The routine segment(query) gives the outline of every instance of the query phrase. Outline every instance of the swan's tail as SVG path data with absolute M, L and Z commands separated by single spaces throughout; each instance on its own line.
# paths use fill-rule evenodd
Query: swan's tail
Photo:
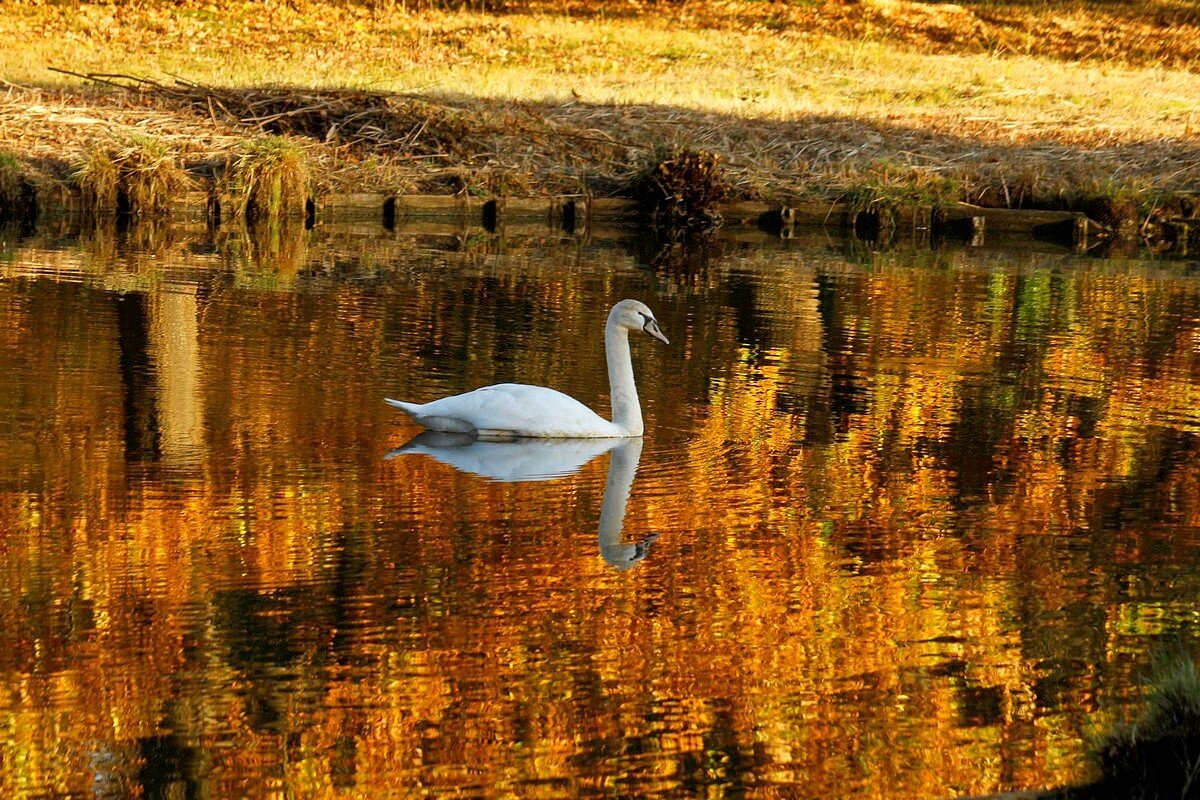
M 386 403 L 405 412 L 409 416 L 416 419 L 420 405 L 388 398 L 384 398 Z
M 431 404 L 417 404 L 385 398 L 386 403 L 404 412 L 416 423 L 430 430 L 451 433 L 463 433 L 476 434 L 475 425 L 465 420 L 428 413 L 427 405 L 435 405 L 436 401 Z

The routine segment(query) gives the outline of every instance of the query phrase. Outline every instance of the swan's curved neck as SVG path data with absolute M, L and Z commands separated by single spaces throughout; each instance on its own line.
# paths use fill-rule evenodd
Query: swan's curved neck
M 640 405 L 635 383 L 628 338 L 628 331 L 617 323 L 614 317 L 615 312 L 609 315 L 605 330 L 605 344 L 612 412 L 612 422 L 628 436 L 642 436 L 644 428 Z

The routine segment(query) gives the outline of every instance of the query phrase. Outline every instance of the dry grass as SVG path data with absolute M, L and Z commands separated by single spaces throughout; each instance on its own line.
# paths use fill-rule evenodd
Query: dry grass
M 139 216 L 163 215 L 169 212 L 176 196 L 189 185 L 189 180 L 177 161 L 176 156 L 163 141 L 140 135 L 118 142 L 104 142 L 91 145 L 72 169 L 72 178 L 79 188 L 86 209 L 95 213 L 127 213 Z
M 72 175 L 80 190 L 85 207 L 98 212 L 115 212 L 118 206 L 118 184 L 121 177 L 117 161 L 111 151 L 102 147 L 92 147 L 76 165 Z
M 1200 188 L 1200 24 L 1193 6 L 1182 2 L 925 4 L 898 0 L 798 3 L 687 3 L 645 7 L 619 2 L 509 6 L 503 14 L 433 8 L 418 13 L 402 4 L 326 4 L 302 0 L 245 5 L 174 3 L 0 7 L 0 36 L 25 32 L 0 54 L 0 74 L 21 85 L 0 98 L 0 114 L 16 123 L 0 127 L 0 147 L 51 158 L 64 147 L 75 150 L 106 127 L 143 130 L 166 140 L 190 163 L 222 158 L 246 132 L 278 134 L 302 143 L 320 190 L 508 192 L 514 194 L 588 190 L 602 194 L 624 191 L 655 152 L 663 148 L 716 153 L 731 197 L 774 199 L 803 195 L 848 197 L 878 203 L 933 197 L 1004 206 L 1085 207 L 1115 195 L 1132 196 L 1140 209 L 1155 208 L 1163 195 Z M 101 89 L 44 69 L 48 65 L 153 76 L 173 91 Z
M 294 218 L 304 216 L 305 206 L 311 195 L 311 181 L 309 165 L 303 148 L 293 141 L 279 136 L 263 136 L 241 142 L 236 153 L 224 172 L 223 189 L 234 201 L 236 215 L 251 223 L 270 219 Z
M 717 227 L 722 222 L 718 206 L 726 197 L 726 184 L 720 168 L 719 157 L 711 153 L 701 151 L 681 150 L 656 161 L 634 182 L 633 193 L 644 207 L 653 224 L 672 231 L 705 230 Z

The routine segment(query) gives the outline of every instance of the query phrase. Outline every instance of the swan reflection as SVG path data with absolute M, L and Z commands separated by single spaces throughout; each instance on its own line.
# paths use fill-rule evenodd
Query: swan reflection
M 619 570 L 629 569 L 641 561 L 659 534 L 653 533 L 636 543 L 623 541 L 622 534 L 627 505 L 643 446 L 642 438 L 484 440 L 468 434 L 427 431 L 387 454 L 386 459 L 409 454 L 424 454 L 457 470 L 500 482 L 516 482 L 550 480 L 576 473 L 592 459 L 611 451 L 611 455 L 598 528 L 600 553 L 606 563 Z
M 626 542 L 621 538 L 628 500 L 639 462 L 643 444 L 641 438 L 625 439 L 612 450 L 599 524 L 599 544 L 602 558 L 611 566 L 619 570 L 630 569 L 642 560 L 659 534 L 651 533 L 638 543 Z

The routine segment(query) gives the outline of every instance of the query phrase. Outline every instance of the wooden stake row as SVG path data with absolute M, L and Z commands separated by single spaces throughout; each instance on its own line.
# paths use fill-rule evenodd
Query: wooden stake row
M 986 239 L 1016 237 L 1063 244 L 1084 252 L 1110 232 L 1081 212 L 985 208 L 962 203 L 939 206 L 913 206 L 901 208 L 856 208 L 847 203 L 810 201 L 787 205 L 743 201 L 725 204 L 719 208 L 726 227 L 753 227 L 787 238 L 798 228 L 820 227 L 850 233 L 864 239 L 959 240 L 981 245 Z M 548 229 L 570 234 L 588 232 L 593 226 L 631 224 L 641 222 L 642 209 L 632 200 L 571 195 L 537 198 L 478 197 L 466 195 L 446 196 L 389 196 L 375 194 L 331 196 L 322 200 L 317 209 L 318 219 L 337 219 L 350 215 L 361 220 L 364 209 L 377 209 L 384 226 L 390 229 L 407 221 L 431 221 L 452 222 L 497 231 L 510 222 L 523 225 L 544 223 Z

